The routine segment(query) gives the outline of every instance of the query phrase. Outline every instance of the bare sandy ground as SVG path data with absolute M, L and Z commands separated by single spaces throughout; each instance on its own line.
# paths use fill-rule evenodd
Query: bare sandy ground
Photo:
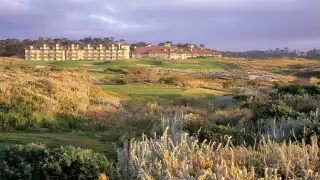
M 36 68 L 46 68 L 48 66 L 37 65 Z
M 93 67 L 95 65 L 89 64 L 84 64 L 81 66 L 89 67 Z

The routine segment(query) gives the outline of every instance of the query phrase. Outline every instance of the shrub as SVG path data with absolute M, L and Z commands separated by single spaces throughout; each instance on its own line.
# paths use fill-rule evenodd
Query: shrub
M 117 84 L 122 85 L 128 84 L 128 81 L 125 79 L 117 79 L 116 82 Z
M 265 103 L 261 103 L 256 106 L 258 107 L 253 110 L 255 113 L 255 118 L 261 118 L 265 119 L 270 118 L 275 118 L 280 119 L 283 117 L 291 117 L 295 115 L 295 111 L 289 106 L 282 101 L 278 100 L 279 101 L 269 101 Z
M 316 85 L 303 86 L 299 85 L 290 85 L 288 86 L 282 86 L 277 89 L 279 94 L 284 94 L 301 95 L 307 94 L 312 95 L 320 95 L 320 86 Z
M 94 180 L 98 177 L 101 172 L 105 172 L 109 171 L 108 167 L 109 163 L 107 159 L 103 154 L 95 153 L 91 150 L 83 150 L 79 148 L 69 147 L 61 147 L 56 149 L 55 149 L 50 152 L 50 156 L 45 159 L 43 167 L 45 175 L 47 179 L 57 180 L 64 179 L 90 179 Z
M 250 86 L 257 86 L 259 84 L 258 80 L 250 80 L 246 83 Z
M 166 77 L 161 77 L 159 81 L 160 83 L 170 85 L 179 86 L 183 86 L 183 80 L 184 82 L 183 78 L 182 80 L 180 76 L 170 76 Z
M 234 85 L 232 80 L 227 80 L 222 83 L 222 87 L 225 89 L 229 89 L 230 88 Z
M 212 120 L 217 123 L 223 125 L 227 125 L 229 124 L 234 126 L 241 122 L 241 123 L 245 123 L 246 121 L 250 121 L 253 116 L 253 114 L 251 110 L 244 108 L 245 109 L 236 108 L 234 109 L 216 110 L 213 116 Z
M 213 141 L 218 143 L 227 143 L 227 141 L 226 136 L 233 137 L 232 139 L 231 139 L 234 145 L 241 145 L 245 144 L 250 145 L 254 145 L 255 141 L 252 135 L 248 133 L 246 133 L 236 130 L 236 128 L 230 126 L 216 125 L 210 125 L 208 126 L 202 127 L 200 131 L 198 133 L 198 137 L 201 142 L 209 140 L 209 141 Z
M 32 105 L 24 104 L 25 103 L 15 104 L 2 103 L 4 102 L 0 103 L 0 129 L 3 130 L 25 130 L 31 128 L 47 128 L 51 126 L 53 121 L 51 117 L 50 116 L 46 116 L 37 112 Z
M 17 145 L 0 149 L 0 179 L 18 179 L 35 180 L 50 179 L 54 180 L 67 179 L 97 179 L 100 173 L 109 171 L 108 167 L 111 166 L 105 156 L 94 152 L 90 150 L 83 150 L 79 148 L 69 147 L 62 147 L 54 149 L 49 149 L 41 145 L 30 144 L 28 145 Z
M 205 98 L 205 96 L 199 95 L 191 95 L 193 96 L 188 96 L 182 97 L 173 101 L 173 105 L 178 106 L 189 106 L 194 107 L 207 104 L 208 100 L 209 102 L 208 98 Z M 204 104 L 203 102 L 204 100 Z
M 45 175 L 43 169 L 44 159 L 50 155 L 43 146 L 32 144 L 24 146 L 20 145 L 0 149 L 0 179 L 22 179 L 29 180 L 44 179 Z
M 233 97 L 233 98 L 237 103 L 246 102 L 253 98 L 254 97 L 249 95 L 243 94 L 238 94 Z
M 127 69 L 122 68 L 118 67 L 109 67 L 104 70 L 105 72 L 109 71 L 123 74 L 128 74 L 129 73 Z
M 320 106 L 320 96 L 311 96 L 307 94 L 305 95 L 286 95 L 283 97 L 283 101 L 290 106 L 295 110 L 299 112 L 305 113 L 309 113 L 312 111 L 316 111 Z
M 143 67 L 129 67 L 127 68 L 128 74 L 137 75 L 151 75 L 152 73 L 152 72 L 149 68 Z

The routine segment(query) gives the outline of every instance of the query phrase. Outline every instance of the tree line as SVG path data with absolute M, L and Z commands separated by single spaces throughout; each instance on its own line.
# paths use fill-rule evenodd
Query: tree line
M 89 44 L 102 44 L 109 45 L 115 43 L 125 43 L 125 39 L 116 40 L 112 37 L 99 38 L 87 37 L 77 40 L 73 40 L 66 38 L 46 38 L 40 37 L 37 39 L 28 39 L 20 40 L 15 38 L 11 38 L 3 40 L 0 40 L 0 56 L 11 56 L 23 52 L 25 47 L 27 47 L 31 45 L 41 45 L 46 44 L 50 45 L 60 43 L 58 44 L 65 45 L 69 45 L 78 43 Z
M 46 44 L 51 45 L 55 44 L 68 45 L 79 43 L 86 44 L 99 44 L 110 45 L 116 43 L 122 43 L 120 44 L 127 42 L 123 39 L 117 40 L 113 37 L 104 37 L 106 38 L 93 37 L 89 36 L 91 37 L 87 37 L 77 40 L 73 40 L 66 38 L 46 38 L 40 37 L 37 39 L 26 39 L 22 40 L 14 38 L 4 39 L 6 40 L 0 40 L 0 56 L 11 56 L 19 53 L 23 53 L 24 52 L 24 48 L 29 46 L 32 45 L 41 45 Z M 135 46 L 136 47 L 145 47 L 149 44 L 145 42 L 139 42 L 131 44 L 131 49 L 133 50 Z M 183 48 L 181 47 L 186 47 L 189 45 L 187 44 L 183 44 L 179 43 L 174 45 Z M 162 46 L 166 43 L 169 43 L 173 45 L 172 41 L 166 41 L 158 44 L 158 45 Z M 200 47 L 203 48 L 206 46 L 202 44 L 201 43 Z M 195 45 L 195 47 L 199 47 L 197 46 Z
M 310 50 L 306 52 L 299 50 L 294 50 L 290 51 L 289 48 L 279 49 L 281 48 L 277 48 L 273 50 L 270 49 L 265 51 L 260 50 L 256 50 L 241 52 L 235 52 L 229 51 L 221 52 L 224 57 L 235 57 L 240 58 L 255 59 L 274 58 L 301 58 L 312 59 L 316 59 L 320 60 L 320 50 L 318 49 L 316 49 Z
M 78 43 L 89 44 L 99 44 L 110 45 L 116 43 L 122 43 L 120 44 L 127 42 L 123 39 L 117 40 L 113 37 L 106 37 L 104 38 L 94 37 L 87 37 L 77 40 L 73 40 L 66 38 L 46 38 L 40 37 L 37 39 L 31 40 L 33 39 L 28 39 L 20 40 L 15 38 L 11 38 L 3 40 L 0 40 L 0 56 L 11 56 L 19 53 L 23 53 L 25 47 L 32 45 L 41 45 L 46 44 L 50 45 L 58 43 L 62 45 L 69 45 Z M 277 48 L 273 50 L 270 49 L 265 51 L 257 50 L 241 52 L 227 51 L 221 52 L 224 57 L 236 57 L 252 59 L 257 58 L 257 59 L 270 58 L 295 58 L 320 59 L 320 49 L 315 49 L 305 52 L 298 50 L 289 51 L 289 48 L 279 49 L 281 48 Z M 149 44 L 145 42 L 139 42 L 131 44 L 132 51 L 136 47 L 144 47 Z M 188 46 L 188 44 L 183 44 L 179 43 L 175 46 L 182 48 Z M 169 43 L 173 45 L 172 41 L 166 41 L 158 44 L 159 45 L 164 45 L 165 43 Z M 205 44 L 201 44 L 198 46 L 201 48 L 205 48 Z M 198 47 L 196 44 L 195 47 Z

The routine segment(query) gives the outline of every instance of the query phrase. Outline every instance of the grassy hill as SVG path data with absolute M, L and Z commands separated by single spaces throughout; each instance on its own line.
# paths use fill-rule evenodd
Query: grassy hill
M 302 178 L 317 179 L 319 167 L 318 155 L 320 91 L 316 82 L 309 82 L 302 85 L 288 76 L 280 76 L 275 73 L 283 74 L 287 71 L 301 72 L 299 68 L 303 61 L 297 60 L 246 60 L 209 58 L 178 61 L 142 60 L 118 61 L 73 61 L 53 62 L 12 60 L 0 61 L 0 153 L 7 145 L 36 143 L 45 144 L 51 148 L 70 145 L 83 148 L 87 148 L 106 155 L 110 161 L 115 162 L 120 169 L 111 166 L 106 173 L 119 179 L 136 179 L 138 172 L 145 172 L 142 177 L 152 177 L 156 179 L 169 176 L 175 179 L 190 179 L 204 176 L 213 180 L 217 172 L 222 177 L 232 179 L 237 176 L 246 179 Z M 127 140 L 134 139 L 131 144 L 132 152 L 128 158 Z M 11 156 L 4 156 L 0 156 L 11 161 Z M 228 169 L 228 171 L 217 171 L 217 168 Z M 125 166 L 129 161 L 131 165 L 129 169 Z M 276 72 L 273 66 L 278 66 Z M 316 67 L 311 71 L 317 71 Z M 317 67 L 317 62 L 313 62 Z

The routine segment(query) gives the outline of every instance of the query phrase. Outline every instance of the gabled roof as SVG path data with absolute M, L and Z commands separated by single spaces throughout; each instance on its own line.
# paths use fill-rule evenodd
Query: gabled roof
M 217 51 L 212 50 L 208 49 L 194 48 L 179 48 L 176 46 L 170 46 L 172 47 L 164 46 L 148 46 L 146 47 L 138 47 L 132 52 L 135 53 L 141 54 L 154 53 L 161 53 L 165 54 L 170 53 L 177 53 L 196 54 L 209 54 L 217 55 L 221 54 Z

